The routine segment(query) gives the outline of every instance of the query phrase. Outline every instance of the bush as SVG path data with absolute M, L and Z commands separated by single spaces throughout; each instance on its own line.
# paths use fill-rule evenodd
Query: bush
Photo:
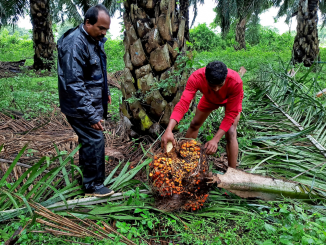
M 259 25 L 254 26 L 249 23 L 246 30 L 246 39 L 247 49 L 249 50 L 255 46 L 259 47 L 266 51 L 281 51 L 285 49 L 291 49 L 294 41 L 294 34 L 287 32 L 281 35 L 278 32 L 277 28 L 266 27 Z M 235 40 L 235 24 L 232 24 L 230 30 L 226 36 L 223 39 L 220 34 L 217 34 L 204 24 L 199 24 L 199 25 L 190 30 L 190 42 L 192 42 L 194 49 L 200 51 L 225 50 L 229 48 L 233 48 L 236 43 Z
M 224 50 L 226 47 L 226 43 L 220 36 L 213 32 L 210 28 L 205 25 L 207 24 L 199 24 L 199 25 L 190 30 L 190 42 L 193 43 L 195 49 L 199 51 L 208 51 L 214 49 L 218 47 L 222 47 Z
M 13 35 L 9 35 L 9 31 L 5 28 L 0 31 L 0 61 L 19 61 L 17 60 L 32 58 L 34 54 L 33 46 L 33 42 L 29 37 L 29 35 L 26 35 L 20 36 L 18 31 L 16 31 Z
M 125 65 L 124 62 L 123 57 L 125 52 L 122 40 L 116 39 L 111 39 L 109 36 L 108 39 L 104 46 L 106 54 L 107 54 L 107 71 L 110 72 L 114 72 L 119 70 L 123 70 Z
M 259 35 L 259 43 L 258 45 L 268 51 L 281 51 L 285 49 L 292 49 L 293 44 L 294 40 L 294 35 L 287 32 L 282 34 L 282 35 L 279 34 L 277 29 L 276 28 L 266 27 L 261 26 L 260 28 Z

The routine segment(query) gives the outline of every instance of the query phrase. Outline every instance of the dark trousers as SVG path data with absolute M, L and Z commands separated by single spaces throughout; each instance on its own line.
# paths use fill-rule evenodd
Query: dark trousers
M 79 151 L 79 164 L 82 170 L 83 174 L 83 184 L 86 192 L 92 192 L 97 189 L 102 188 L 105 176 L 105 145 L 103 132 L 98 130 L 93 129 L 84 119 L 66 116 L 68 121 L 78 136 L 78 140 L 82 145 Z

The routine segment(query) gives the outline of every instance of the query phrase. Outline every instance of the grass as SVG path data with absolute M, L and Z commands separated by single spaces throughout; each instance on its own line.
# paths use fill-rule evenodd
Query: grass
M 38 72 L 23 70 L 23 73 L 19 74 L 15 77 L 0 79 L 0 110 L 3 109 L 12 110 L 24 114 L 25 119 L 28 119 L 32 117 L 48 115 L 54 108 L 59 106 L 57 79 L 56 71 L 55 70 L 50 73 L 43 71 Z M 25 65 L 33 65 L 33 47 L 32 41 L 26 36 L 20 37 L 17 32 L 10 36 L 8 30 L 4 29 L 0 31 L 0 61 L 16 61 L 27 58 Z M 121 40 L 109 40 L 105 43 L 105 48 L 108 58 L 108 72 L 115 72 L 124 68 L 123 56 L 124 52 Z M 109 111 L 115 120 L 119 120 L 119 105 L 121 97 L 121 92 L 115 88 L 111 88 L 112 100 L 112 104 L 109 108 Z
M 225 63 L 229 68 L 239 72 L 240 67 L 243 66 L 246 68 L 247 72 L 243 78 L 244 84 L 245 86 L 249 80 L 250 81 L 258 76 L 257 75 L 266 67 L 271 66 L 278 67 L 280 59 L 287 64 L 291 59 L 291 46 L 286 47 L 282 50 L 278 51 L 269 50 L 265 51 L 263 47 L 257 46 L 247 49 L 235 52 L 231 46 L 225 50 L 216 50 L 200 52 L 195 56 L 195 67 L 202 67 L 210 62 L 215 60 L 219 60 Z M 317 78 L 317 80 L 321 82 L 321 86 L 326 87 L 326 71 L 324 68 Z M 320 48 L 321 60 L 326 62 L 326 48 Z M 298 76 L 305 74 L 310 68 L 302 67 L 299 71 Z M 308 79 L 314 77 L 314 73 L 310 73 Z
M 55 106 L 59 106 L 59 101 L 57 87 L 57 77 L 51 76 L 43 76 L 35 75 L 33 71 L 28 72 L 15 77 L 7 78 L 0 79 L 1 84 L 0 91 L 0 108 L 12 110 L 17 111 L 23 114 L 25 118 L 35 117 L 39 115 L 45 115 L 52 111 Z

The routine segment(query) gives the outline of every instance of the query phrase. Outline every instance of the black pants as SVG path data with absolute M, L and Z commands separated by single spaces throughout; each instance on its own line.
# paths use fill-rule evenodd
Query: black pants
M 83 184 L 86 192 L 92 192 L 97 189 L 102 188 L 105 176 L 105 145 L 103 132 L 98 130 L 93 129 L 85 119 L 66 116 L 68 121 L 78 136 L 78 140 L 82 145 L 79 151 L 79 164 L 82 170 L 83 174 Z

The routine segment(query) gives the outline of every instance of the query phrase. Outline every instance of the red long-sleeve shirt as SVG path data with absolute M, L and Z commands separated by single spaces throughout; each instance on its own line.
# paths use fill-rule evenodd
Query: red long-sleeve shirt
M 238 73 L 228 68 L 228 72 L 225 83 L 217 92 L 213 91 L 209 86 L 205 76 L 206 66 L 194 72 L 189 78 L 187 82 L 186 87 L 182 95 L 180 100 L 175 107 L 170 118 L 176 120 L 179 124 L 179 121 L 183 118 L 184 114 L 188 111 L 190 103 L 193 98 L 198 90 L 202 93 L 206 100 L 216 107 L 218 105 L 225 106 L 225 114 L 224 118 L 221 123 L 220 128 L 226 132 L 230 129 L 235 119 L 242 110 L 243 88 L 243 83 Z

